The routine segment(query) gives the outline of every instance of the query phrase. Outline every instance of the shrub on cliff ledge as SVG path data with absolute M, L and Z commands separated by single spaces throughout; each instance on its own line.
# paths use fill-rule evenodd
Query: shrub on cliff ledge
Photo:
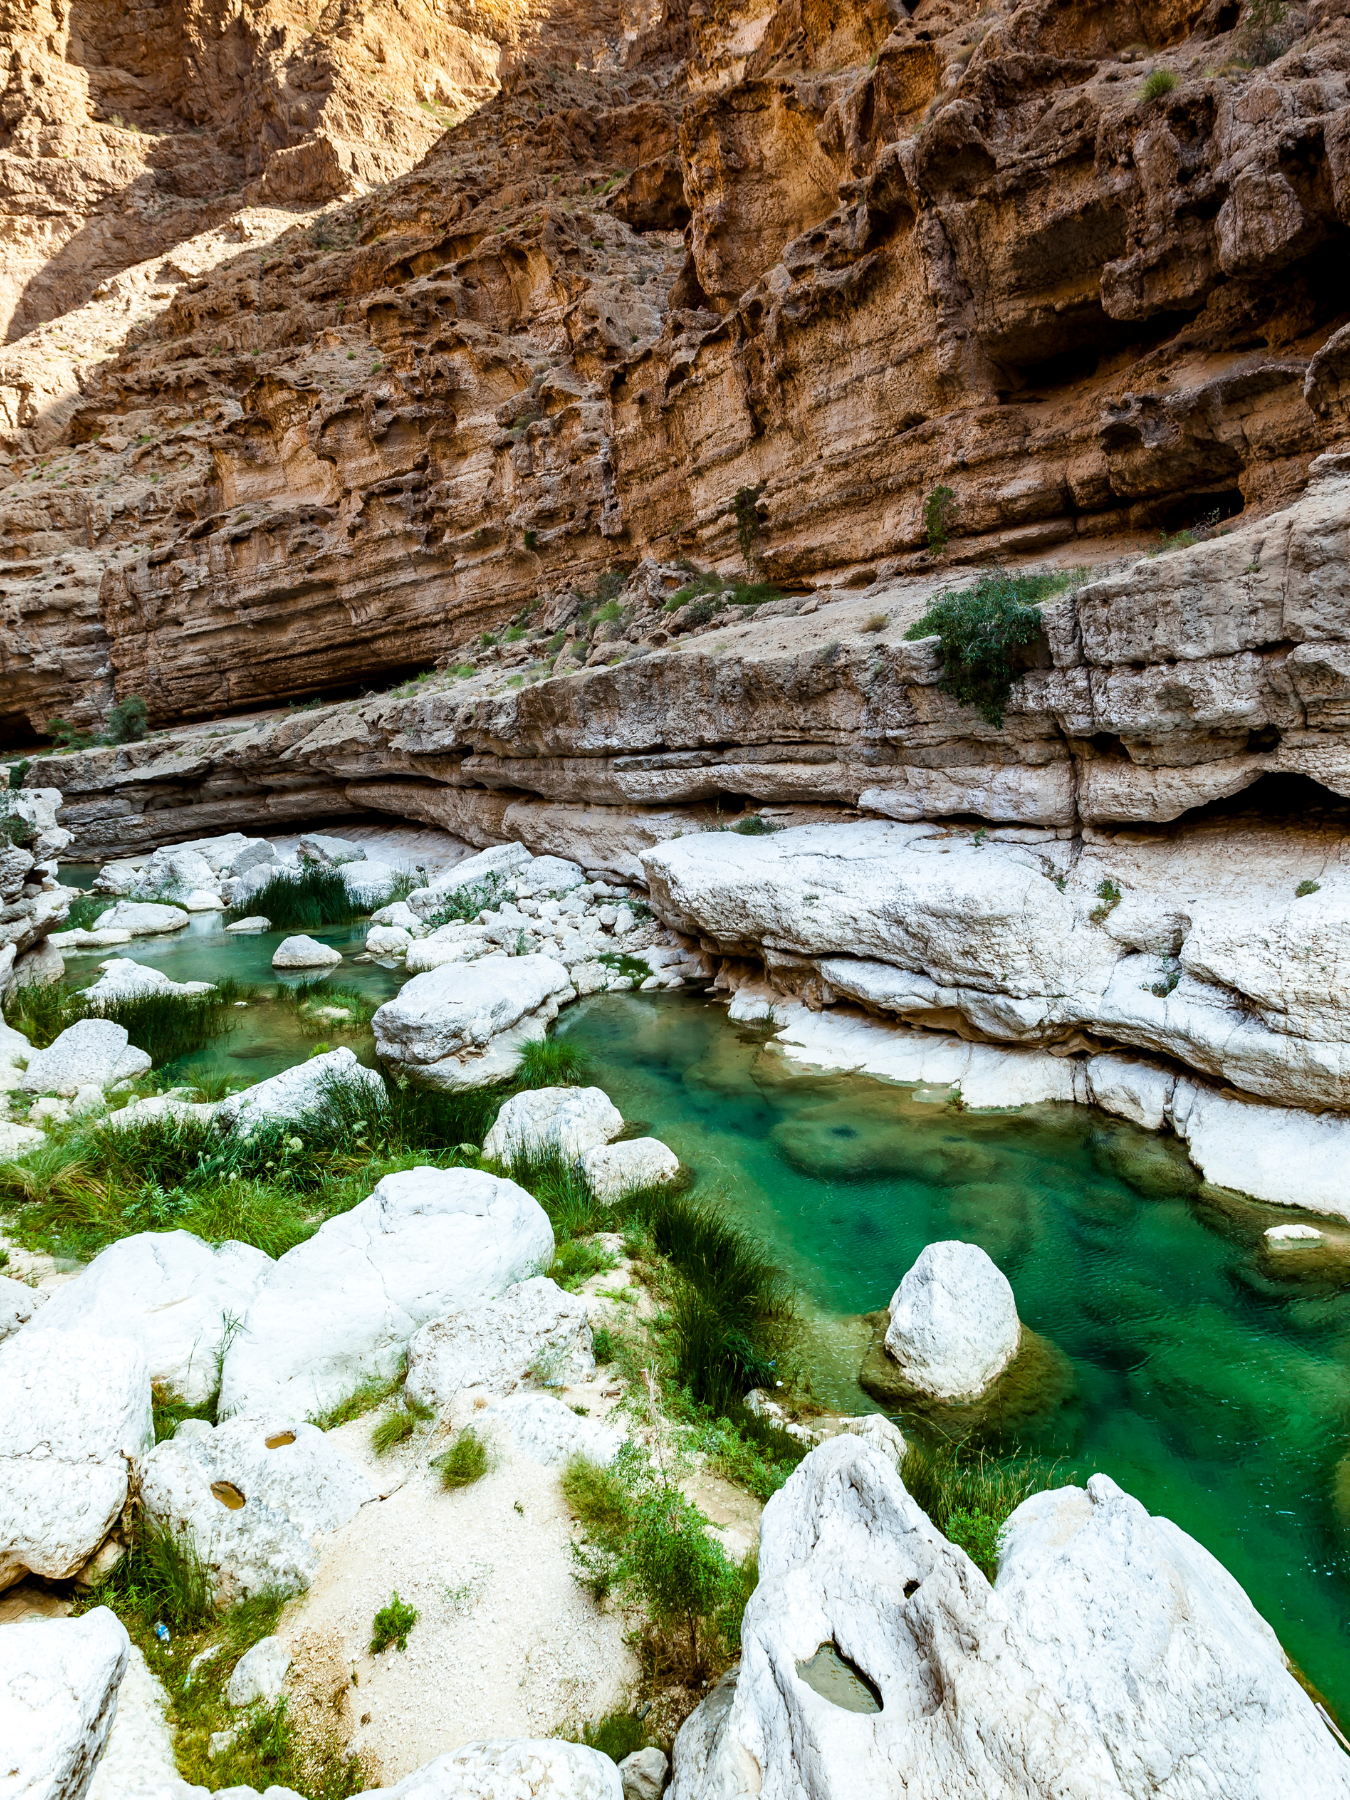
M 1014 651 L 1035 641 L 1043 626 L 1035 604 L 1073 582 L 1077 572 L 1062 571 L 1041 575 L 1012 575 L 995 567 L 980 573 L 973 587 L 938 595 L 927 612 L 906 631 L 906 639 L 915 640 L 936 635 L 940 640 L 944 668 L 938 687 L 964 705 L 973 705 L 987 722 L 1000 729 L 1016 675 L 1011 659 Z

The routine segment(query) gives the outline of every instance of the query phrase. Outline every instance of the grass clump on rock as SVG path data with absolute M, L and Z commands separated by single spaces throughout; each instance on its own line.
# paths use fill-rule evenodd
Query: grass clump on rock
M 399 1405 L 395 1407 L 376 1424 L 371 1433 L 371 1446 L 376 1455 L 380 1457 L 412 1436 L 418 1423 L 427 1421 L 434 1416 L 434 1409 L 405 1392 Z
M 231 909 L 230 920 L 261 914 L 270 921 L 272 929 L 306 933 L 322 928 L 349 924 L 361 915 L 363 909 L 354 898 L 340 870 L 313 863 L 296 874 L 280 872 L 250 894 L 244 906 Z
M 583 1051 L 565 1039 L 551 1036 L 538 1041 L 528 1042 L 523 1046 L 515 1079 L 517 1088 L 535 1089 L 544 1087 L 585 1085 L 590 1073 L 590 1060 Z
M 1078 571 L 1060 571 L 1038 575 L 1014 575 L 996 567 L 981 572 L 972 587 L 937 595 L 926 613 L 905 631 L 909 641 L 938 636 L 944 670 L 937 687 L 963 705 L 973 706 L 986 722 L 1000 729 L 1016 677 L 1013 654 L 1036 641 L 1043 627 L 1036 605 L 1078 580 Z

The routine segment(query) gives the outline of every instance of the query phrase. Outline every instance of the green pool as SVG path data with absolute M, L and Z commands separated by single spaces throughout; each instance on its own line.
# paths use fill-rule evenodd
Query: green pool
M 604 997 L 572 1009 L 559 1028 L 593 1055 L 596 1078 L 628 1118 L 645 1121 L 772 1246 L 809 1301 L 807 1360 L 820 1398 L 858 1410 L 872 1405 L 855 1385 L 861 1312 L 882 1307 L 926 1242 L 953 1236 L 982 1244 L 1012 1282 L 1022 1319 L 1069 1355 L 1077 1393 L 1023 1434 L 1023 1447 L 1108 1472 L 1126 1489 L 1197 1537 L 1236 1575 L 1302 1669 L 1344 1717 L 1350 1716 L 1350 1554 L 1337 1532 L 1331 1496 L 1337 1462 L 1350 1448 L 1350 1288 L 1274 1275 L 1259 1253 L 1264 1227 L 1291 1219 L 1288 1209 L 1202 1203 L 1188 1164 L 1167 1142 L 1081 1107 L 1045 1106 L 1004 1114 L 961 1112 L 868 1077 L 809 1074 L 704 999 Z

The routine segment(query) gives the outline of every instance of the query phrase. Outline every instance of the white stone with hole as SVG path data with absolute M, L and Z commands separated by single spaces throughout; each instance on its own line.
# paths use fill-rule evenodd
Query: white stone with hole
M 72 1577 L 99 1547 L 116 1522 L 127 1497 L 129 1467 L 153 1442 L 149 1373 L 144 1352 L 134 1343 L 85 1331 L 50 1334 L 25 1328 L 0 1345 L 0 1590 L 31 1572 L 51 1581 Z
M 34 1325 L 41 1332 L 89 1331 L 138 1344 L 146 1355 L 151 1382 L 163 1384 L 193 1406 L 204 1402 L 217 1388 L 224 1334 L 243 1317 L 261 1281 L 274 1265 L 271 1258 L 252 1245 L 231 1241 L 214 1248 L 187 1230 L 138 1233 L 110 1244 L 73 1280 L 56 1289 Z
M 271 967 L 280 970 L 334 967 L 342 961 L 342 954 L 335 949 L 305 934 L 298 934 L 287 938 L 277 947 L 271 960 Z
M 111 1731 L 118 1704 L 118 1692 L 128 1666 L 130 1645 L 125 1628 L 108 1607 L 99 1607 L 79 1618 L 64 1618 L 9 1624 L 0 1629 L 0 1793 L 8 1800 L 84 1800 Z
M 126 1028 L 109 1019 L 84 1018 L 65 1028 L 48 1048 L 33 1052 L 22 1080 L 26 1092 L 38 1094 L 50 1092 L 73 1097 L 82 1086 L 94 1085 L 103 1090 L 145 1073 L 151 1066 L 151 1056 L 130 1044 Z
M 669 1184 L 679 1175 L 679 1157 L 666 1145 L 655 1138 L 638 1138 L 589 1149 L 578 1159 L 581 1172 L 586 1176 L 597 1199 L 604 1204 L 614 1204 L 626 1194 L 645 1187 Z
M 406 1389 L 413 1397 L 431 1406 L 447 1406 L 464 1390 L 480 1387 L 500 1396 L 514 1391 L 530 1377 L 551 1386 L 591 1381 L 597 1373 L 586 1303 L 542 1275 L 512 1285 L 504 1294 L 423 1326 L 409 1342 Z
M 365 1202 L 323 1224 L 315 1235 L 282 1256 L 267 1275 L 224 1359 L 220 1416 L 279 1407 L 301 1416 L 329 1410 L 367 1378 L 394 1375 L 413 1334 L 425 1323 L 499 1294 L 550 1265 L 554 1252 L 553 1229 L 538 1202 L 515 1183 L 477 1170 L 420 1168 L 385 1176 Z
M 569 1163 L 591 1148 L 607 1144 L 623 1129 L 623 1117 L 602 1089 L 593 1087 L 557 1086 L 523 1091 L 507 1098 L 483 1144 L 484 1155 L 507 1164 L 521 1157 L 539 1157 L 553 1153 Z
M 158 1443 L 141 1462 L 141 1502 L 146 1518 L 185 1539 L 190 1536 L 208 1569 L 217 1600 L 228 1605 L 274 1586 L 288 1592 L 305 1588 L 318 1565 L 316 1534 L 336 1529 L 376 1496 L 376 1490 L 322 1430 L 279 1413 L 262 1412 L 228 1419 L 214 1428 Z
M 928 1245 L 903 1279 L 892 1300 L 884 1347 L 909 1382 L 926 1395 L 942 1400 L 969 1400 L 985 1392 L 1016 1354 L 1022 1333 L 1011 1286 L 986 1253 L 976 1245 L 950 1240 Z
M 419 1083 L 448 1090 L 486 1084 L 514 1073 L 523 1043 L 542 1040 L 562 1001 L 574 997 L 566 968 L 543 954 L 515 957 L 493 956 L 469 965 L 453 964 L 417 975 L 375 1013 L 373 1023 L 377 1054 L 396 1071 Z

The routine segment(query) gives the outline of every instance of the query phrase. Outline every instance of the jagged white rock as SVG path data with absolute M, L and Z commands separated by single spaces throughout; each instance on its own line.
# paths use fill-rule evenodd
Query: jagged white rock
M 985 1251 L 973 1244 L 950 1240 L 929 1244 L 903 1278 L 891 1301 L 885 1348 L 910 1383 L 924 1393 L 942 1400 L 974 1398 L 985 1392 L 1016 1354 L 1021 1332 L 1012 1288 Z
M 226 1605 L 274 1586 L 289 1592 L 306 1587 L 319 1563 L 314 1535 L 346 1523 L 376 1491 L 323 1431 L 282 1414 L 268 1412 L 227 1419 L 217 1427 L 165 1440 L 141 1460 L 141 1503 L 146 1517 L 183 1537 L 190 1535 L 208 1568 L 218 1600 Z
M 332 967 L 342 961 L 342 954 L 335 949 L 305 934 L 298 934 L 286 938 L 276 949 L 271 960 L 271 967 L 278 969 Z
M 431 1762 L 387 1790 L 388 1800 L 528 1800 L 624 1800 L 617 1768 L 610 1758 L 583 1745 L 556 1739 L 497 1739 L 472 1742 Z
M 574 995 L 565 967 L 542 954 L 517 957 L 494 956 L 469 965 L 449 965 L 414 977 L 374 1014 L 373 1025 L 378 1055 L 397 1070 L 422 1084 L 449 1089 L 483 1084 L 514 1072 L 523 1042 L 542 1040 L 562 998 Z
M 546 1374 L 551 1383 L 574 1383 L 593 1380 L 596 1370 L 591 1331 L 585 1302 L 541 1275 L 512 1285 L 503 1294 L 424 1325 L 409 1342 L 406 1388 L 413 1397 L 433 1406 L 448 1406 L 462 1389 L 483 1388 L 501 1396 L 520 1387 L 531 1371 Z
M 217 873 L 199 852 L 186 845 L 157 849 L 138 874 L 129 891 L 129 899 L 140 902 L 165 901 L 182 905 L 195 890 L 213 894 L 217 885 Z
M 173 1748 L 173 1739 L 166 1717 L 168 1696 L 160 1680 L 151 1672 L 138 1646 L 130 1645 L 127 1669 L 117 1690 L 115 1718 L 85 1800 L 159 1800 L 166 1787 L 172 1795 L 178 1787 L 187 1788 L 180 1780 Z
M 301 836 L 297 851 L 302 862 L 308 862 L 330 867 L 339 867 L 363 861 L 367 857 L 364 848 L 354 842 L 330 835 L 312 833 Z
M 1095 1474 L 1084 1488 L 1064 1487 L 1033 1495 L 1011 1514 L 1002 1543 L 995 1591 L 1050 1672 L 1054 1690 L 1107 1747 L 1123 1791 L 1136 1800 L 1267 1800 L 1279 1794 L 1306 1800 L 1345 1800 L 1350 1794 L 1350 1766 L 1289 1669 L 1275 1634 L 1221 1564 L 1170 1520 L 1152 1516 L 1104 1474 Z
M 665 1787 L 669 1765 L 666 1754 L 655 1746 L 649 1746 L 630 1755 L 617 1764 L 624 1800 L 660 1800 Z
M 368 1199 L 322 1225 L 315 1235 L 282 1256 L 269 1271 L 223 1361 L 220 1416 L 277 1408 L 302 1416 L 328 1410 L 368 1377 L 393 1374 L 413 1333 L 430 1321 L 489 1298 L 548 1266 L 555 1252 L 552 1228 L 540 1204 L 515 1183 L 477 1170 L 419 1168 L 385 1176 Z
M 123 1080 L 135 1078 L 151 1068 L 151 1056 L 131 1045 L 126 1028 L 112 1020 L 84 1017 L 62 1031 L 49 1047 L 32 1053 L 21 1084 L 30 1093 L 52 1092 L 73 1097 L 82 1086 L 94 1085 L 104 1090 Z
M 564 1402 L 549 1394 L 518 1392 L 492 1401 L 478 1416 L 502 1428 L 518 1452 L 541 1464 L 551 1466 L 564 1462 L 577 1452 L 606 1467 L 613 1460 L 624 1440 L 621 1433 L 597 1420 L 575 1414 Z
M 14 1800 L 84 1800 L 113 1726 L 119 1688 L 129 1663 L 130 1643 L 124 1627 L 108 1607 L 98 1607 L 78 1619 L 66 1618 L 7 1624 L 0 1632 L 0 1793 Z
M 623 1128 L 623 1117 L 601 1088 L 566 1086 L 526 1090 L 507 1098 L 482 1146 L 485 1155 L 508 1165 L 519 1157 L 536 1157 L 552 1152 L 571 1162 L 585 1151 L 610 1142 Z
M 532 863 L 531 854 L 521 843 L 507 843 L 489 848 L 454 865 L 440 875 L 433 884 L 413 890 L 407 897 L 407 905 L 421 919 L 426 920 L 446 904 L 450 897 L 465 888 L 491 882 L 494 877 L 503 882 Z
M 127 1498 L 129 1465 L 153 1443 L 149 1372 L 144 1352 L 134 1343 L 85 1331 L 51 1334 L 24 1329 L 0 1344 L 0 1590 L 30 1571 L 52 1581 L 68 1579 L 91 1557 L 113 1526 Z
M 217 1104 L 216 1115 L 222 1123 L 246 1128 L 254 1123 L 279 1119 L 300 1122 L 322 1099 L 326 1086 L 335 1079 L 365 1087 L 376 1104 L 386 1103 L 385 1087 L 378 1074 L 362 1065 L 350 1048 L 340 1047 L 296 1065 Z
M 57 1288 L 33 1325 L 40 1332 L 92 1331 L 106 1337 L 125 1339 L 140 1346 L 146 1355 L 151 1382 L 163 1383 L 193 1406 L 205 1401 L 218 1385 L 220 1352 L 230 1320 L 242 1319 L 263 1277 L 273 1266 L 272 1258 L 251 1245 L 230 1240 L 214 1248 L 187 1230 L 140 1233 L 118 1240 L 101 1252 L 75 1279 Z
M 586 1177 L 597 1199 L 606 1204 L 612 1204 L 637 1188 L 667 1184 L 679 1175 L 679 1159 L 669 1147 L 659 1140 L 647 1137 L 594 1147 L 584 1151 L 578 1160 L 581 1171 Z

